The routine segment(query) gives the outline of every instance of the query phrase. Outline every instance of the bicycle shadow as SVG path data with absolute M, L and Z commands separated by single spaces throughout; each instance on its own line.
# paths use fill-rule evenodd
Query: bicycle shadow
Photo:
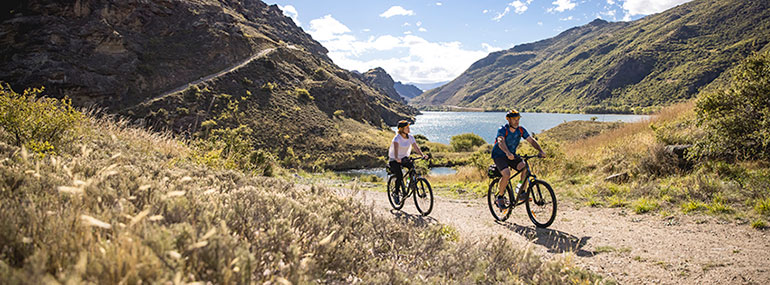
M 415 226 L 422 227 L 429 226 L 427 225 L 438 223 L 438 219 L 437 221 L 434 217 L 411 214 L 407 213 L 400 210 L 390 209 L 390 213 L 394 215 L 396 221 L 402 222 L 406 224 L 410 224 Z
M 543 246 L 547 248 L 549 253 L 553 253 L 574 252 L 577 256 L 584 257 L 588 257 L 596 255 L 596 252 L 583 249 L 587 242 L 592 237 L 586 236 L 578 238 L 578 237 L 568 233 L 556 230 L 544 228 L 539 228 L 532 226 L 523 226 L 508 222 L 497 222 L 512 231 L 523 236 L 535 244 Z

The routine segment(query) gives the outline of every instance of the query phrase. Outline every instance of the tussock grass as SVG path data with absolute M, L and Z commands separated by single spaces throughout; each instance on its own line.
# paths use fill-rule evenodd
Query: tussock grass
M 197 163 L 191 155 L 195 150 L 165 134 L 151 133 L 132 127 L 125 121 L 90 116 L 85 125 L 93 131 L 74 142 L 73 151 L 45 157 L 31 155 L 27 150 L 0 141 L 0 202 L 3 206 L 0 210 L 0 279 L 5 283 L 96 283 L 100 284 L 209 282 L 217 284 L 244 283 L 316 283 L 449 283 L 498 282 L 531 283 L 593 283 L 600 278 L 577 268 L 569 258 L 544 261 L 530 251 L 517 249 L 507 240 L 499 237 L 480 242 L 463 241 L 452 228 L 440 225 L 418 226 L 375 215 L 372 209 L 324 187 L 299 185 L 280 179 L 254 176 L 240 171 L 210 167 Z

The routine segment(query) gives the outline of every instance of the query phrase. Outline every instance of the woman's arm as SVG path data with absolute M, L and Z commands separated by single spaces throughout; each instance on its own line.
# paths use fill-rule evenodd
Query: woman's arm
M 399 146 L 399 144 L 395 141 L 393 141 L 394 155 L 396 162 L 401 163 L 401 158 L 400 160 L 398 152 Z

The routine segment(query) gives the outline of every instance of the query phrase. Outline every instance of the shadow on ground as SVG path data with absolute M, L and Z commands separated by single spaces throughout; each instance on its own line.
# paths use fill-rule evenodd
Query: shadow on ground
M 535 244 L 543 246 L 547 248 L 549 252 L 553 253 L 574 252 L 577 256 L 584 257 L 594 256 L 597 253 L 593 251 L 587 251 L 583 249 L 587 242 L 591 237 L 586 236 L 578 238 L 578 237 L 568 233 L 556 230 L 544 228 L 539 228 L 532 226 L 527 226 L 527 227 L 508 222 L 497 222 L 512 231 L 523 236 Z
M 391 209 L 389 213 L 393 214 L 396 220 L 404 223 L 414 225 L 420 227 L 424 227 L 428 225 L 437 223 L 438 221 L 434 218 L 428 216 L 416 215 L 411 214 L 398 210 Z

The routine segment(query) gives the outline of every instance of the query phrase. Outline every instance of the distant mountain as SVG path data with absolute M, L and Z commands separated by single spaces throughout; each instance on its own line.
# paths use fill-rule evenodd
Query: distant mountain
M 448 83 L 450 81 L 441 81 L 443 82 L 427 83 L 404 83 L 406 84 L 410 84 L 415 86 L 424 91 L 428 91 L 432 89 L 436 88 Z
M 626 112 L 636 108 L 663 105 L 692 98 L 700 88 L 709 84 L 749 54 L 770 47 L 770 1 L 728 0 L 696 0 L 632 22 L 609 23 L 598 19 L 586 25 L 569 29 L 552 38 L 532 43 L 519 45 L 507 50 L 492 53 L 471 65 L 464 73 L 444 86 L 427 92 L 409 102 L 416 105 L 451 105 L 500 109 L 513 107 L 523 110 L 535 110 L 601 112 Z
M 66 1 L 33 0 L 29 1 L 10 1 L 11 8 L 0 12 L 0 81 L 8 82 L 15 89 L 44 86 L 47 94 L 58 97 L 68 96 L 76 106 L 99 106 L 159 129 L 168 129 L 187 136 L 206 137 L 211 133 L 235 132 L 256 149 L 266 149 L 291 162 L 303 158 L 307 165 L 327 165 L 348 160 L 369 161 L 371 166 L 377 163 L 383 147 L 373 139 L 349 140 L 345 135 L 368 134 L 373 129 L 396 124 L 399 120 L 417 115 L 417 110 L 369 86 L 355 74 L 338 67 L 326 56 L 327 50 L 300 28 L 275 5 L 269 5 L 257 0 L 225 1 L 205 0 L 130 1 Z
M 405 97 L 407 101 L 423 93 L 423 91 L 417 87 L 413 85 L 409 84 L 404 84 L 399 81 L 395 83 L 394 88 L 404 99 Z
M 370 70 L 362 74 L 361 75 L 364 81 L 365 82 L 375 89 L 394 100 L 398 101 L 405 102 L 405 101 L 397 91 L 394 87 L 395 82 L 389 74 L 381 67 L 377 67 Z

